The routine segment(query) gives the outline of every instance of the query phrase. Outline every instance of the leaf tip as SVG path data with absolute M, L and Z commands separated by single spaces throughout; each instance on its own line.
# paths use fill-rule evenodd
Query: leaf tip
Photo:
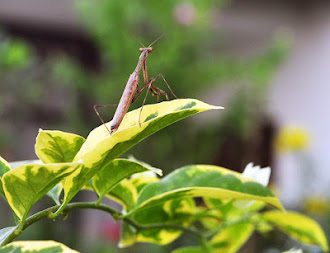
M 153 168 L 150 170 L 160 176 L 163 176 L 163 171 L 161 169 L 155 168 Z
M 287 212 L 283 206 L 280 202 L 279 200 L 278 203 L 276 205 L 277 208 L 282 212 L 286 213 Z

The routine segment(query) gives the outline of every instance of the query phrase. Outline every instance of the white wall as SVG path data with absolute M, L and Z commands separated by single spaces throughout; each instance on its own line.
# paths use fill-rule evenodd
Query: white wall
M 295 5 L 289 2 L 263 1 L 249 2 L 239 1 L 233 1 L 231 5 L 222 10 L 217 21 L 225 36 L 230 42 L 227 51 L 239 57 L 253 55 L 269 45 L 274 34 L 281 29 L 289 31 L 293 38 L 292 48 L 272 81 L 268 95 L 268 111 L 272 118 L 279 128 L 290 125 L 302 127 L 309 132 L 311 139 L 311 144 L 304 154 L 285 154 L 277 155 L 274 166 L 275 182 L 280 194 L 280 198 L 286 207 L 296 207 L 305 195 L 326 195 L 330 190 L 330 152 L 329 148 L 330 138 L 330 3 L 310 1 L 309 6 L 304 6 L 297 1 Z
M 328 185 L 330 182 L 330 152 L 329 148 L 330 140 L 330 8 L 316 9 L 309 17 L 302 19 L 300 24 L 296 31 L 295 42 L 293 47 L 289 56 L 274 80 L 269 95 L 269 110 L 273 117 L 277 122 L 279 126 L 294 125 L 305 128 L 309 133 L 311 137 L 311 144 L 309 148 L 306 152 L 307 158 L 310 164 L 303 169 L 301 164 L 303 158 L 288 154 L 284 155 L 279 155 L 276 160 L 278 172 L 277 181 L 280 190 L 281 198 L 285 204 L 296 205 L 298 200 L 302 198 L 300 190 L 304 188 L 311 194 L 321 194 L 330 189 Z M 304 161 L 302 165 L 308 165 Z

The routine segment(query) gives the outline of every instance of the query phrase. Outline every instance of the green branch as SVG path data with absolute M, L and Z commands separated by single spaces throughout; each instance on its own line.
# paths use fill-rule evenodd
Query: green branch
M 2 246 L 3 246 L 11 242 L 22 233 L 22 231 L 31 225 L 40 220 L 46 218 L 51 218 L 54 212 L 56 212 L 60 206 L 61 205 L 57 205 L 46 209 L 35 214 L 29 217 L 25 220 L 24 224 L 19 223 L 18 225 L 17 223 L 17 228 L 11 235 L 7 237 L 1 245 Z M 100 204 L 97 205 L 95 202 L 78 202 L 74 203 L 69 203 L 63 211 L 65 213 L 75 209 L 84 208 L 98 209 L 107 212 L 112 215 L 115 220 L 120 214 L 120 213 L 114 209 L 113 209 L 108 206 Z
M 161 224 L 141 225 L 137 223 L 129 218 L 121 216 L 120 218 L 121 213 L 114 209 L 108 206 L 94 202 L 78 202 L 74 203 L 69 203 L 62 212 L 67 213 L 75 209 L 83 209 L 88 208 L 101 210 L 107 212 L 112 215 L 114 219 L 121 219 L 138 230 L 157 229 L 176 229 L 191 234 L 195 236 L 199 239 L 201 245 L 205 248 L 206 252 L 209 252 L 209 247 L 203 234 L 198 231 L 194 229 L 181 226 L 177 225 Z M 57 205 L 46 209 L 28 217 L 23 224 L 19 223 L 16 230 L 11 233 L 4 241 L 1 246 L 3 246 L 13 241 L 17 237 L 28 227 L 36 222 L 45 218 L 51 219 L 53 213 L 57 211 L 60 206 L 61 205 Z

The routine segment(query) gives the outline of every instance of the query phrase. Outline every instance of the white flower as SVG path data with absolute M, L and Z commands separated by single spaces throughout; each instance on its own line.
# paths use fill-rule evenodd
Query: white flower
M 270 167 L 261 168 L 260 166 L 254 166 L 252 162 L 248 164 L 247 164 L 242 174 L 242 177 L 247 178 L 249 178 L 261 184 L 266 187 L 268 185 L 271 171 Z M 241 209 L 250 207 L 251 206 L 256 202 L 254 201 L 241 200 L 237 200 L 234 202 L 234 206 Z
M 248 164 L 247 165 L 242 174 L 243 177 L 252 179 L 257 182 L 263 185 L 263 186 L 267 186 L 268 185 L 271 172 L 271 168 L 269 167 L 262 168 L 259 166 L 254 166 L 252 162 Z

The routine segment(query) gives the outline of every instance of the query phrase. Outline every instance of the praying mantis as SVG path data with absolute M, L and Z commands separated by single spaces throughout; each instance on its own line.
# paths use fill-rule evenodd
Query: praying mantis
M 133 102 L 137 100 L 144 90 L 147 89 L 147 92 L 142 105 L 140 113 L 139 122 L 141 127 L 140 120 L 143 105 L 145 104 L 147 96 L 150 90 L 152 94 L 157 96 L 157 100 L 159 103 L 159 96 L 164 95 L 168 101 L 169 99 L 168 94 L 164 91 L 157 87 L 153 84 L 157 79 L 161 77 L 174 97 L 178 98 L 174 93 L 167 82 L 163 75 L 159 74 L 154 78 L 152 77 L 149 81 L 147 66 L 147 60 L 149 53 L 153 51 L 152 45 L 157 41 L 165 35 L 162 35 L 153 42 L 147 47 L 143 47 L 138 49 L 141 53 L 137 65 L 135 69 L 129 77 L 126 85 L 119 102 L 118 107 L 116 104 L 100 105 L 94 105 L 94 109 L 97 115 L 110 134 L 110 135 L 117 131 L 128 109 Z M 114 116 L 111 122 L 110 130 L 106 125 L 103 119 L 97 109 L 101 107 L 109 107 L 111 106 L 117 106 Z M 143 73 L 143 77 L 145 86 L 139 90 L 139 76 L 142 68 Z

